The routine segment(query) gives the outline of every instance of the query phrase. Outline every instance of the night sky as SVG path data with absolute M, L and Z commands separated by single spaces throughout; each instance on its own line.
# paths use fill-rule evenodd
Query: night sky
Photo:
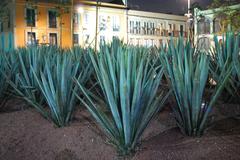
M 128 0 L 129 7 L 132 9 L 142 10 L 147 11 L 157 12 L 168 13 L 179 14 L 183 14 L 187 12 L 187 0 Z M 209 5 L 213 0 L 191 0 L 191 3 L 198 2 L 199 2 L 202 7 L 205 7 Z M 99 0 L 107 2 L 111 1 L 113 0 Z M 0 5 L 3 1 L 4 0 L 0 0 Z M 52 0 L 48 0 L 50 1 Z
M 128 1 L 130 8 L 142 10 L 149 11 L 157 12 L 170 13 L 179 14 L 183 14 L 187 12 L 187 0 L 128 0 Z M 197 2 L 204 8 L 208 6 L 212 1 L 213 0 L 191 0 L 191 3 Z

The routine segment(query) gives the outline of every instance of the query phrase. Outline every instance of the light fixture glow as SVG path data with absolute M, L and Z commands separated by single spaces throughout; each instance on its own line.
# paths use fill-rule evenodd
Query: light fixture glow
M 78 13 L 84 13 L 84 11 L 83 7 L 80 7 L 76 10 L 78 10 Z

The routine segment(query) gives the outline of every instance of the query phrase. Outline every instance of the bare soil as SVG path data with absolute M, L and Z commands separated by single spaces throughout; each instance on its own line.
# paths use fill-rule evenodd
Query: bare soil
M 95 124 L 90 115 L 84 109 L 80 109 L 76 112 L 74 120 L 68 127 L 62 128 L 55 128 L 53 124 L 46 120 L 33 109 L 28 107 L 24 102 L 18 99 L 12 99 L 8 101 L 5 107 L 0 109 L 0 160 L 113 160 L 122 159 L 117 154 L 114 148 L 110 145 L 100 129 Z M 146 130 L 142 139 L 142 143 L 135 155 L 128 159 L 137 160 L 216 160 L 240 160 L 240 120 L 236 118 L 230 118 L 236 114 L 237 109 L 236 105 L 225 105 L 220 106 L 218 110 L 213 111 L 212 115 L 215 119 L 212 125 L 204 136 L 200 138 L 194 138 L 183 136 L 175 125 L 172 113 L 168 108 L 160 112 Z M 227 106 L 227 115 L 224 114 Z

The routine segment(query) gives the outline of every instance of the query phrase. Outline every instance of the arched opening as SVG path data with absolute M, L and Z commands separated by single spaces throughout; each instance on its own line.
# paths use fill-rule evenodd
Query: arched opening
M 210 34 L 210 20 L 204 17 L 201 17 L 199 21 L 198 22 L 197 28 L 198 32 L 198 34 Z
M 213 32 L 215 33 L 219 33 L 221 30 L 221 19 L 219 18 L 215 18 L 213 21 Z

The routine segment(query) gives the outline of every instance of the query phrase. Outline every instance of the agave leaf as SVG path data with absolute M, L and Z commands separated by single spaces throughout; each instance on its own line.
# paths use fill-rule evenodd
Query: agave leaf
M 175 46 L 172 41 L 169 45 L 169 49 L 165 52 L 163 49 L 160 54 L 160 59 L 164 65 L 167 72 L 166 73 L 170 79 L 172 88 L 178 105 L 174 107 L 174 112 L 176 116 L 177 123 L 183 133 L 190 136 L 199 136 L 203 134 L 207 126 L 207 119 L 210 111 L 220 94 L 222 90 L 226 85 L 226 81 L 227 83 L 232 70 L 231 64 L 227 63 L 220 58 L 219 63 L 224 63 L 221 70 L 217 74 L 214 70 L 213 74 L 219 79 L 218 84 L 214 87 L 214 91 L 211 98 L 208 103 L 205 94 L 205 90 L 210 71 L 214 69 L 210 69 L 210 57 L 205 53 L 199 53 L 195 51 L 195 48 L 192 48 L 189 42 L 185 45 L 183 39 L 179 39 L 177 46 Z M 232 50 L 228 49 L 228 53 Z M 212 63 L 212 66 L 216 65 Z
M 157 91 L 163 74 L 163 70 L 161 66 L 153 67 L 156 63 L 155 61 L 151 60 L 148 54 L 148 50 L 135 47 L 136 48 L 122 45 L 119 41 L 111 43 L 113 44 L 101 46 L 101 49 L 97 55 L 90 53 L 91 61 L 94 67 L 95 73 L 100 87 L 103 93 L 104 93 L 102 99 L 105 101 L 104 106 L 98 106 L 94 94 L 87 90 L 80 83 L 76 83 L 85 97 L 77 96 L 87 108 L 105 132 L 112 143 L 118 150 L 122 154 L 128 154 L 134 150 L 144 130 L 147 126 L 149 122 L 166 100 L 167 95 L 162 94 L 156 99 Z M 107 109 L 106 112 L 102 110 Z

